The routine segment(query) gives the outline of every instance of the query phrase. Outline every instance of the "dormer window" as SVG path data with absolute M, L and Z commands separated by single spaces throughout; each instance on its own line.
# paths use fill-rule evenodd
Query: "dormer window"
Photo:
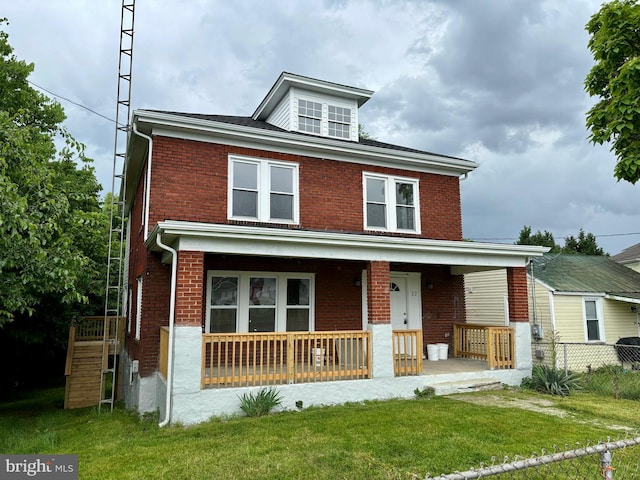
M 352 134 L 351 130 L 352 120 L 352 109 L 326 103 L 322 103 L 304 99 L 298 99 L 298 131 L 338 138 L 350 139 Z
M 314 102 L 300 99 L 298 105 L 298 127 L 300 131 L 317 134 L 321 134 L 322 107 L 321 103 Z
M 352 109 L 329 105 L 328 110 L 328 127 L 329 136 L 350 139 L 351 110 Z

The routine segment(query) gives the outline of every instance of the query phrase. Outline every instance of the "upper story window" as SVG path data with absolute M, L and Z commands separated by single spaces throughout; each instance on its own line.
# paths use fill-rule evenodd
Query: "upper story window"
M 322 103 L 313 102 L 301 99 L 298 102 L 298 127 L 300 131 L 317 134 L 321 134 L 322 107 Z
M 241 157 L 229 157 L 229 196 L 228 201 L 229 209 L 228 214 L 231 219 L 253 220 L 263 222 L 292 223 L 298 223 L 299 214 L 298 171 L 298 164 L 293 163 Z
M 330 105 L 328 108 L 328 128 L 329 136 L 344 138 L 350 138 L 351 109 L 340 107 Z
M 376 174 L 364 173 L 364 201 L 365 229 L 386 231 L 420 233 L 419 215 L 418 180 Z
M 351 117 L 352 109 L 335 105 L 320 103 L 303 99 L 298 99 L 298 129 L 299 131 L 322 135 L 327 135 L 331 137 L 351 139 Z

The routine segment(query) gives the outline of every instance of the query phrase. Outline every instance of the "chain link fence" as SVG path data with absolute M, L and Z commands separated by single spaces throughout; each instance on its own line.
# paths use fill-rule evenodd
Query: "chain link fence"
M 423 478 L 427 480 L 466 480 L 486 478 L 491 477 L 497 480 L 537 480 L 560 479 L 564 480 L 605 479 L 612 479 L 629 480 L 640 479 L 640 438 L 637 431 L 634 438 L 627 438 L 595 444 L 589 444 L 579 448 L 560 450 L 556 448 L 550 453 L 542 451 L 540 455 L 533 455 L 527 458 L 517 458 L 512 461 L 506 458 L 500 463 L 494 458 L 491 465 L 482 465 L 478 468 L 462 472 L 456 472 L 433 477 L 428 474 Z
M 640 346 L 634 345 L 572 343 L 556 342 L 544 343 L 540 342 L 533 345 L 532 354 L 534 365 L 541 365 L 554 366 L 568 374 L 572 373 L 579 376 L 582 389 L 597 394 L 618 399 L 640 400 Z

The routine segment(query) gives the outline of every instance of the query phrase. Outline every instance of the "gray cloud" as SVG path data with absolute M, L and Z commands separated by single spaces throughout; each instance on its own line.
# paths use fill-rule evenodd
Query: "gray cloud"
M 133 95 L 133 107 L 238 115 L 250 115 L 282 70 L 375 90 L 375 96 L 361 109 L 360 123 L 380 140 L 478 161 L 481 166 L 462 182 L 464 236 L 470 238 L 515 238 L 524 224 L 553 232 L 557 240 L 582 228 L 598 235 L 640 231 L 639 188 L 613 180 L 613 159 L 606 146 L 589 145 L 583 117 L 592 102 L 583 91 L 583 80 L 592 63 L 586 44 L 585 24 L 600 5 L 600 0 L 575 0 L 568 2 L 517 0 L 327 0 L 322 2 L 233 0 L 201 0 L 179 3 L 167 0 L 150 0 L 136 4 Z M 18 57 L 36 63 L 33 81 L 109 117 L 114 116 L 120 15 L 120 4 L 85 0 L 8 2 L 2 14 L 10 19 L 9 38 Z M 112 123 L 61 100 L 68 116 L 67 127 L 93 157 L 100 181 L 109 189 L 114 131 Z M 599 242 L 612 254 L 640 240 L 640 236 L 600 237 Z

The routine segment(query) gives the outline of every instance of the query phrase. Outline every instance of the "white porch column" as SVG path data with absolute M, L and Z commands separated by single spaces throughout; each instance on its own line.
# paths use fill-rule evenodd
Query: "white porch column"
M 533 363 L 532 360 L 531 335 L 530 324 L 527 322 L 510 322 L 509 326 L 514 330 L 515 340 L 514 338 L 515 350 L 515 368 L 518 370 L 523 370 L 529 373 L 526 375 L 530 375 Z
M 372 335 L 372 378 L 376 379 L 394 377 L 393 355 L 392 334 L 392 328 L 391 324 L 369 324 L 368 329 Z
M 173 397 L 188 394 L 200 393 L 202 351 L 202 330 L 200 326 L 188 326 L 176 325 L 174 330 L 173 385 Z

